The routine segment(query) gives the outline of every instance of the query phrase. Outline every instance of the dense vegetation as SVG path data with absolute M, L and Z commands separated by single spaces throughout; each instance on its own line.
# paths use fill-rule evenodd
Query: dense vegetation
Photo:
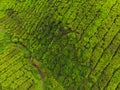
M 8 89 L 9 88 L 19 90 L 19 88 L 25 87 L 21 90 L 25 90 L 29 89 L 34 90 L 36 86 L 38 90 L 43 86 L 40 86 L 42 82 L 43 81 L 46 90 L 95 90 L 120 90 L 120 0 L 59 0 L 61 1 L 55 0 L 1 0 L 0 3 L 0 65 L 0 77 L 5 79 L 0 79 L 1 87 L 6 86 Z M 16 75 L 13 72 L 13 76 L 5 76 L 15 70 L 10 68 L 18 68 Z M 40 81 L 39 74 L 44 80 Z M 23 78 L 20 83 L 18 80 Z M 13 79 L 16 76 L 20 77 Z M 32 60 L 35 60 L 33 64 Z M 21 65 L 15 65 L 19 63 Z M 26 87 L 23 86 L 26 84 Z M 20 66 L 20 68 L 17 67 Z

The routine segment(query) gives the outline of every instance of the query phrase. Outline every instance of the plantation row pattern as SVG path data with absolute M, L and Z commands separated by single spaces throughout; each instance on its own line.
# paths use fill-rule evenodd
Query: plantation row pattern
M 48 68 L 51 72 L 54 78 L 67 90 L 119 90 L 120 88 L 120 48 L 120 10 L 119 12 L 120 6 L 120 0 L 80 0 L 71 0 L 67 1 L 63 0 L 62 1 L 54 0 L 33 0 L 35 1 L 29 0 L 25 0 L 21 1 L 14 1 L 14 3 L 10 4 L 8 8 L 4 8 L 5 16 L 2 18 L 0 20 L 5 28 L 8 29 L 7 32 L 10 36 L 11 42 L 21 44 L 22 46 L 26 46 L 33 58 L 34 58 L 41 62 L 45 68 Z

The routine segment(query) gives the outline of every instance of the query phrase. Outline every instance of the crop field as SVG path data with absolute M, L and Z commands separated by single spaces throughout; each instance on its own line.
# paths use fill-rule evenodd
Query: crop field
M 0 90 L 120 90 L 120 0 L 0 0 Z

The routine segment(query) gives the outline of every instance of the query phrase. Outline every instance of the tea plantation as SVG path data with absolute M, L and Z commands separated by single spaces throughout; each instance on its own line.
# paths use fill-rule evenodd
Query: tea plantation
M 0 0 L 0 90 L 120 90 L 120 0 Z

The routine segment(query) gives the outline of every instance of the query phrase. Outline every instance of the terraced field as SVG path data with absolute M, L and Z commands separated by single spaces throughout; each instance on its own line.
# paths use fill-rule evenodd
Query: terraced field
M 0 3 L 0 84 L 2 90 L 40 90 L 44 88 L 46 90 L 108 90 L 120 90 L 120 0 L 58 0 L 1 0 Z
M 33 70 L 31 70 L 31 65 L 29 63 L 29 59 L 24 57 L 26 56 L 24 55 L 27 55 L 26 50 L 25 51 L 23 47 L 20 47 L 22 46 L 16 44 L 10 43 L 9 35 L 7 35 L 4 31 L 5 29 L 1 27 L 0 28 L 0 35 L 1 33 L 0 40 L 0 47 L 1 45 L 0 50 L 1 48 L 0 53 L 0 90 L 27 90 L 27 89 L 31 90 L 35 90 L 37 86 L 38 80 L 36 80 L 33 74 L 32 75 Z M 24 50 L 24 52 L 22 51 Z M 40 81 L 39 82 L 40 84 Z

